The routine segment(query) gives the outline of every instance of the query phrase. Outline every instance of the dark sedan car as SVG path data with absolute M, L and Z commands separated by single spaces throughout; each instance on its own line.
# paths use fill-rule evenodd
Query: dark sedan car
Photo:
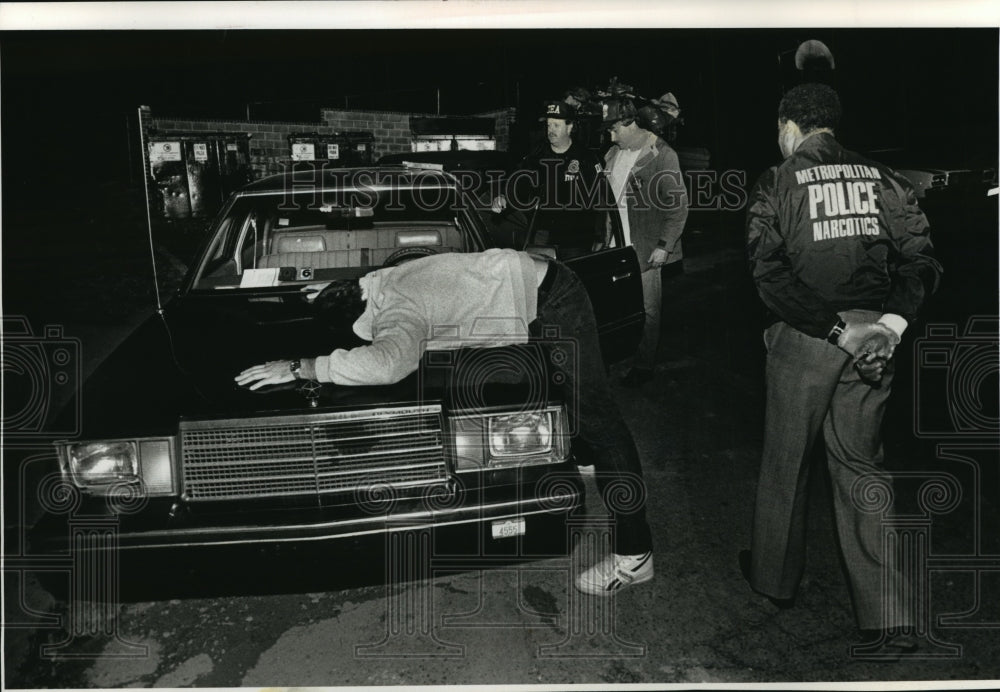
M 63 498 L 36 527 L 35 544 L 47 552 L 109 547 L 70 541 L 72 523 L 79 516 L 115 518 L 117 547 L 129 549 L 300 541 L 378 534 L 400 528 L 480 523 L 492 539 L 525 534 L 534 519 L 563 515 L 579 502 L 580 485 L 570 442 L 573 432 L 557 377 L 548 376 L 548 359 L 573 358 L 573 345 L 552 334 L 526 345 L 427 353 L 418 371 L 392 386 L 344 387 L 308 381 L 250 390 L 235 385 L 234 376 L 248 366 L 273 359 L 318 355 L 361 343 L 353 334 L 337 331 L 305 288 L 433 253 L 481 251 L 496 246 L 474 204 L 449 173 L 397 167 L 288 173 L 263 179 L 234 194 L 221 211 L 181 290 L 119 347 L 85 384 L 81 437 L 57 442 Z M 586 255 L 569 262 L 591 293 L 606 360 L 616 360 L 636 348 L 643 321 L 639 267 L 633 249 L 622 246 L 621 226 L 613 210 L 607 214 L 607 236 Z

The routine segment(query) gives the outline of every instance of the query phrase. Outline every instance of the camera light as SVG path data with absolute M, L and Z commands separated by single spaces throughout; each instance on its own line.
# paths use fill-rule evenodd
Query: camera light
M 494 417 L 490 419 L 489 439 L 491 456 L 504 457 L 546 453 L 550 451 L 552 446 L 552 430 L 551 417 L 548 412 L 540 412 Z
M 123 481 L 136 480 L 138 476 L 137 457 L 137 449 L 134 441 L 105 441 L 74 444 L 69 449 L 69 465 L 71 474 L 77 484 L 84 487 L 89 486 L 107 485 Z

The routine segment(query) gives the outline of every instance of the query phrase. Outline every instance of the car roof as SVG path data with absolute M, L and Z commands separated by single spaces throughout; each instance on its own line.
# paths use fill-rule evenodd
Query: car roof
M 386 154 L 378 160 L 378 165 L 399 164 L 406 161 L 437 163 L 444 165 L 446 169 L 455 168 L 464 168 L 473 169 L 497 166 L 505 168 L 510 159 L 510 155 L 504 151 L 486 150 L 482 151 L 464 150 L 457 151 L 421 152 Z
M 308 166 L 264 177 L 247 185 L 239 190 L 239 194 L 255 194 L 307 189 L 311 185 L 316 189 L 337 189 L 354 188 L 369 189 L 390 183 L 394 185 L 406 187 L 412 185 L 419 177 L 421 186 L 426 186 L 431 179 L 447 188 L 457 188 L 457 182 L 451 174 L 439 170 L 391 165 L 347 168 L 323 168 L 311 170 Z

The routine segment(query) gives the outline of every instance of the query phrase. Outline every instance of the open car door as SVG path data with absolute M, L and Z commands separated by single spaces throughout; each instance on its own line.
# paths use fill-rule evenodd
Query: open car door
M 606 363 L 617 362 L 633 354 L 636 350 L 642 335 L 645 319 L 640 269 L 635 250 L 630 246 L 603 249 L 567 260 L 566 264 L 579 276 L 590 296 L 597 322 L 603 358 Z
M 592 302 L 598 327 L 603 357 L 606 363 L 616 362 L 636 353 L 645 322 L 640 264 L 633 247 L 624 245 L 624 234 L 617 206 L 593 212 L 598 216 L 580 227 L 579 233 L 569 233 L 577 239 L 603 235 L 582 250 L 576 242 L 572 248 L 562 247 L 535 209 L 524 213 L 507 209 L 501 214 L 491 213 L 488 201 L 481 199 L 480 218 L 494 246 L 512 248 L 554 257 L 562 261 L 578 275 L 586 288 Z M 593 232 L 588 226 L 595 224 Z
M 606 230 L 603 239 L 594 243 L 589 250 L 582 252 L 577 247 L 569 251 L 558 246 L 531 244 L 526 249 L 557 257 L 578 275 L 588 292 L 593 306 L 598 328 L 603 357 L 606 363 L 617 362 L 635 353 L 642 336 L 645 319 L 640 265 L 633 247 L 624 245 L 624 235 L 618 209 L 614 208 L 600 212 L 603 216 L 602 223 Z M 529 232 L 530 238 L 546 237 L 545 229 L 541 229 L 541 233 Z

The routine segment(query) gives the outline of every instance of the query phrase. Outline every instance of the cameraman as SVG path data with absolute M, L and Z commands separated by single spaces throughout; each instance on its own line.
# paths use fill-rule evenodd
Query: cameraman
M 870 478 L 887 485 L 892 480 L 885 474 L 880 430 L 893 374 L 891 355 L 908 323 L 912 322 L 926 297 L 936 289 L 941 268 L 933 256 L 927 220 L 917 205 L 913 189 L 906 179 L 886 167 L 844 149 L 833 136 L 842 112 L 837 92 L 823 84 L 803 84 L 790 89 L 778 107 L 778 143 L 785 162 L 764 172 L 751 195 L 745 237 L 752 272 L 760 297 L 774 319 L 763 335 L 767 349 L 765 435 L 753 526 L 752 551 L 740 553 L 740 567 L 752 588 L 780 607 L 791 607 L 804 566 L 806 510 L 810 454 L 816 435 L 823 430 L 840 544 L 849 575 L 858 626 L 873 645 L 906 652 L 916 644 L 893 634 L 898 628 L 913 625 L 900 575 L 885 572 L 881 517 L 856 506 L 856 484 Z
M 316 300 L 326 303 L 331 318 L 352 321 L 354 333 L 372 344 L 317 357 L 269 362 L 246 369 L 235 378 L 237 384 L 254 389 L 304 378 L 343 385 L 393 384 L 417 370 L 424 348 L 434 350 L 518 344 L 543 335 L 543 327 L 558 327 L 560 338 L 572 340 L 577 346 L 576 365 L 555 363 L 565 378 L 565 388 L 569 393 L 569 415 L 577 424 L 578 438 L 591 452 L 602 497 L 609 485 L 624 484 L 638 500 L 628 510 L 609 507 L 616 524 L 614 554 L 577 576 L 577 588 L 592 595 L 609 595 L 631 584 L 651 580 L 653 573 L 651 533 L 645 517 L 642 471 L 634 441 L 612 397 L 601 356 L 596 323 L 589 297 L 578 277 L 562 263 L 510 250 L 493 249 L 480 253 L 446 253 L 413 260 L 399 266 L 377 270 L 357 280 L 329 284 Z M 489 316 L 490 334 L 477 333 L 477 320 Z M 454 326 L 445 339 L 435 338 L 435 325 Z
M 656 108 L 640 109 L 632 97 L 606 100 L 602 106 L 603 126 L 609 130 L 612 146 L 605 155 L 607 174 L 621 216 L 626 245 L 634 245 L 642 270 L 645 322 L 642 339 L 632 368 L 621 381 L 626 387 L 638 387 L 651 380 L 657 357 L 661 333 L 663 278 L 673 279 L 683 273 L 683 252 L 681 238 L 688 215 L 688 200 L 676 152 L 655 132 L 666 120 L 653 117 L 659 112 Z

